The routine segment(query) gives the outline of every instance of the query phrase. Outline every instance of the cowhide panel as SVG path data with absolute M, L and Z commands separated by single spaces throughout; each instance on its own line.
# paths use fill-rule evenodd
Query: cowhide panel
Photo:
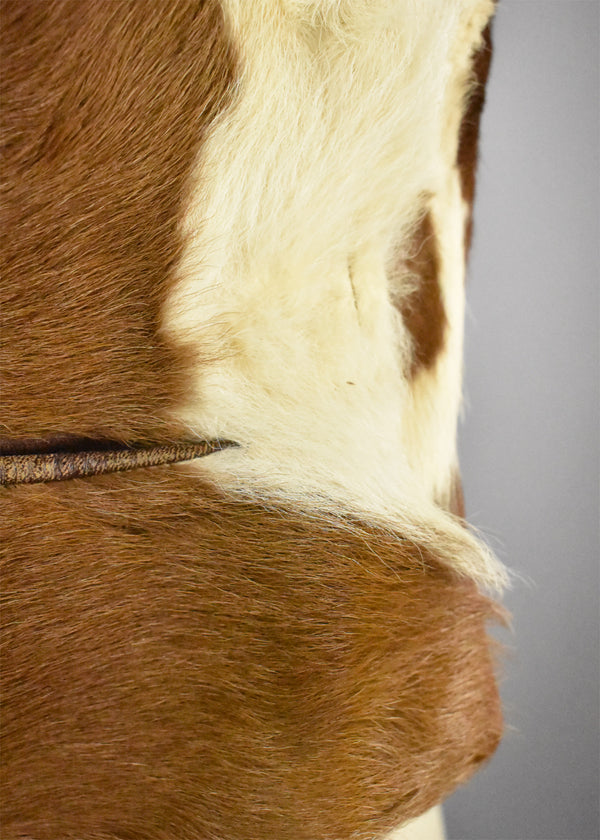
M 502 587 L 506 574 L 482 542 L 466 528 L 456 453 L 456 425 L 460 406 L 465 260 L 470 237 L 478 126 L 490 53 L 491 0 L 3 0 L 1 104 L 3 149 L 0 445 L 5 453 L 86 449 L 92 440 L 135 446 L 217 438 L 239 444 L 193 462 L 0 489 L 2 617 L 2 838 L 18 840 L 376 840 L 435 806 L 489 758 L 501 737 L 502 722 L 488 622 L 503 619 L 489 592 Z

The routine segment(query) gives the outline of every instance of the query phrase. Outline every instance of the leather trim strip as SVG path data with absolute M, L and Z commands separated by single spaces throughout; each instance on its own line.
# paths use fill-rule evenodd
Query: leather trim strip
M 30 484 L 56 481 L 181 462 L 196 459 L 239 444 L 229 441 L 213 440 L 170 444 L 153 446 L 119 446 L 115 444 L 112 448 L 98 448 L 81 451 L 57 451 L 49 453 L 25 453 L 0 456 L 0 485 Z

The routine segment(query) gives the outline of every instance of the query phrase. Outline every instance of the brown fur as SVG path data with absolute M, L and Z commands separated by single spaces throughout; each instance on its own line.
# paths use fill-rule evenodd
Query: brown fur
M 496 747 L 501 731 L 499 704 L 483 622 L 495 611 L 470 582 L 456 578 L 419 547 L 359 524 L 314 522 L 291 512 L 227 499 L 175 469 L 160 469 L 3 491 L 3 508 L 9 530 L 3 534 L 4 643 L 3 658 L 4 738 L 3 837 L 68 838 L 185 838 L 331 840 L 374 837 L 434 804 L 471 775 Z
M 483 34 L 483 45 L 474 57 L 472 75 L 474 82 L 467 104 L 466 110 L 461 123 L 457 163 L 460 172 L 463 197 L 471 209 L 467 223 L 465 234 L 465 250 L 467 254 L 471 244 L 473 227 L 472 212 L 475 194 L 475 181 L 481 116 L 485 102 L 485 91 L 490 68 L 492 55 L 491 24 L 488 24 Z
M 392 274 L 417 278 L 416 290 L 409 294 L 401 294 L 398 299 L 398 306 L 413 343 L 413 353 L 409 374 L 412 378 L 422 369 L 432 368 L 443 349 L 447 324 L 438 278 L 439 266 L 435 236 L 430 217 L 427 213 L 422 219 L 413 236 L 408 256 L 404 253 L 398 255 Z M 470 250 L 473 229 L 472 210 L 474 201 L 480 121 L 485 101 L 485 90 L 490 68 L 492 51 L 491 28 L 490 23 L 483 32 L 483 45 L 473 58 L 472 76 L 474 83 L 469 95 L 459 134 L 459 145 L 456 164 L 460 173 L 463 197 L 470 207 L 465 233 L 465 254 Z
M 418 281 L 413 293 L 401 295 L 399 306 L 404 323 L 411 335 L 413 346 L 410 374 L 413 378 L 421 368 L 432 368 L 443 349 L 447 322 L 439 281 L 439 264 L 436 239 L 430 215 L 426 213 L 415 232 L 411 243 L 409 256 L 403 261 L 402 270 Z
M 189 361 L 178 356 L 157 334 L 160 311 L 180 249 L 177 226 L 189 173 L 208 123 L 225 105 L 234 74 L 234 55 L 224 33 L 221 12 L 216 2 L 146 0 L 132 3 L 87 0 L 3 0 L 1 14 L 3 51 L 1 79 L 3 169 L 2 276 L 10 281 L 3 284 L 0 360 L 3 432 L 12 436 L 36 436 L 51 432 L 83 434 L 130 440 L 171 440 L 179 433 L 165 418 L 165 410 L 178 402 L 186 386 Z
M 485 622 L 498 612 L 468 581 L 455 576 L 422 547 L 357 522 L 323 520 L 222 495 L 182 468 L 159 468 L 1 490 L 2 674 L 2 840 L 368 840 L 427 809 L 468 778 L 493 751 L 501 735 L 501 717 Z M 159 337 L 160 312 L 180 250 L 177 228 L 191 167 L 209 123 L 226 106 L 237 68 L 216 1 L 3 0 L 1 15 L 3 30 L 2 99 L 5 176 L 1 355 L 3 439 L 9 451 L 35 451 L 88 434 L 109 440 L 169 441 L 182 432 L 164 418 L 185 391 L 190 364 Z M 426 281 L 406 312 L 420 364 L 430 365 L 443 344 L 444 317 L 436 281 L 435 243 L 424 220 L 412 266 Z

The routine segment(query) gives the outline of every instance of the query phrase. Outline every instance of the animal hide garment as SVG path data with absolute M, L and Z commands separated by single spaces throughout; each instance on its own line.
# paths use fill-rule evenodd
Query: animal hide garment
M 505 585 L 505 571 L 465 523 L 455 441 L 461 391 L 465 264 L 471 233 L 478 127 L 491 51 L 493 0 L 2 0 L 1 92 L 3 146 L 0 459 L 7 486 L 0 488 L 2 619 L 2 838 L 12 840 L 363 840 L 440 836 L 439 816 L 425 814 L 488 760 L 501 738 L 502 720 L 488 622 L 503 619 L 492 595 Z M 42 458 L 31 482 L 18 478 L 32 457 Z

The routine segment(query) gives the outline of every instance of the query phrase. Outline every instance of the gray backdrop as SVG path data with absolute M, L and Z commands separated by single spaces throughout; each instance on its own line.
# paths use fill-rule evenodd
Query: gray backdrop
M 514 636 L 502 635 L 510 648 L 504 667 L 502 690 L 508 729 L 500 749 L 486 770 L 444 806 L 450 840 L 599 840 L 598 583 L 599 550 L 598 527 L 598 331 L 599 227 L 598 42 L 599 8 L 598 0 L 500 0 L 494 33 L 495 53 L 484 119 L 475 221 L 476 229 L 469 274 L 466 349 L 465 419 L 461 431 L 461 455 L 468 514 L 506 563 L 520 576 L 505 601 L 513 616 Z

